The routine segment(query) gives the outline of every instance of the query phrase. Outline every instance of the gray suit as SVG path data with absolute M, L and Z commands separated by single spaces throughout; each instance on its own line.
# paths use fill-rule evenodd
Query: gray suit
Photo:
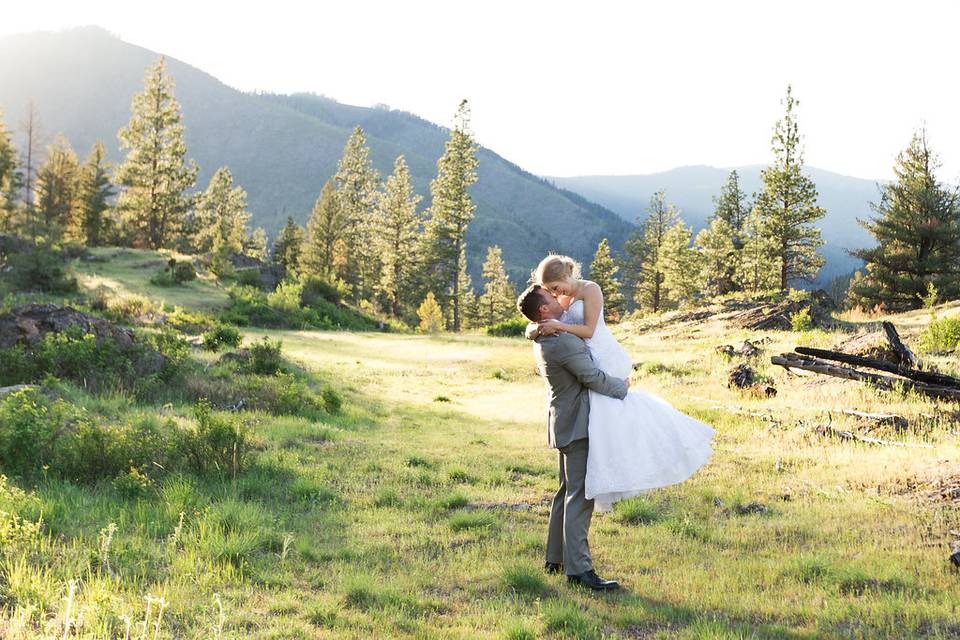
M 624 380 L 608 376 L 596 367 L 583 340 L 569 333 L 561 333 L 537 338 L 533 346 L 539 371 L 548 384 L 550 391 L 548 422 L 548 443 L 560 452 L 560 486 L 554 498 L 551 510 L 546 555 L 547 562 L 563 564 L 566 575 L 579 575 L 593 568 L 587 538 L 594 502 L 585 498 L 584 488 L 588 447 L 589 389 L 608 396 L 623 398 L 629 390 Z

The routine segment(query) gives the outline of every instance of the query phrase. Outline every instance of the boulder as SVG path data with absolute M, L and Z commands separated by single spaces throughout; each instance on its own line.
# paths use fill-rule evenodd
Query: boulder
M 116 326 L 110 321 L 81 312 L 71 307 L 52 304 L 42 304 L 30 303 L 0 315 L 0 347 L 9 348 L 17 344 L 33 345 L 40 340 L 48 333 L 61 333 L 72 327 L 77 327 L 85 334 L 92 334 L 98 339 L 111 338 L 121 346 L 131 346 L 135 341 L 134 333 L 128 328 Z

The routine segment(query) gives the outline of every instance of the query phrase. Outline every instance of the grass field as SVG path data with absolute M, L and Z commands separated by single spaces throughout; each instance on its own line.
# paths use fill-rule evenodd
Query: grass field
M 621 593 L 594 596 L 541 571 L 549 499 L 556 487 L 557 455 L 544 444 L 544 382 L 535 374 L 530 346 L 522 340 L 480 337 L 248 330 L 246 341 L 265 334 L 282 339 L 285 354 L 344 395 L 344 411 L 321 421 L 250 414 L 256 446 L 252 463 L 233 480 L 157 473 L 154 485 L 143 498 L 125 499 L 110 486 L 85 487 L 50 479 L 28 488 L 7 480 L 0 494 L 0 604 L 3 608 L 3 637 L 96 638 L 960 638 L 960 577 L 948 564 L 950 529 L 960 529 L 958 507 L 925 496 L 940 478 L 960 473 L 959 431 L 949 405 L 873 391 L 850 382 L 790 376 L 763 362 L 798 343 L 833 344 L 837 334 L 732 331 L 711 321 L 650 327 L 626 324 L 616 330 L 641 366 L 634 383 L 717 427 L 715 459 L 687 483 L 620 504 L 614 513 L 594 515 L 590 542 L 598 571 L 623 583 Z M 773 399 L 749 399 L 725 387 L 730 362 L 712 350 L 716 344 L 766 335 L 772 339 L 757 367 L 780 391 Z M 840 408 L 895 411 L 911 420 L 908 432 L 872 434 L 907 446 L 876 446 L 822 438 L 812 430 L 818 424 L 857 429 Z M 139 412 L 185 417 L 190 407 L 137 405 L 121 397 L 83 400 L 87 410 L 105 416 Z M 119 266 L 99 272 L 124 286 Z

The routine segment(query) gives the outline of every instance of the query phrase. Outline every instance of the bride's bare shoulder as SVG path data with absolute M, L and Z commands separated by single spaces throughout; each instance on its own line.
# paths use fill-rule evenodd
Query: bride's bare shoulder
M 603 297 L 603 294 L 600 286 L 593 281 L 585 280 L 581 292 L 581 297 L 586 300 L 597 300 L 602 301 Z

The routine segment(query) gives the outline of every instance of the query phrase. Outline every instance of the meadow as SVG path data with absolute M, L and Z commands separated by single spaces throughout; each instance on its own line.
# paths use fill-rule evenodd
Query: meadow
M 622 591 L 600 596 L 542 572 L 548 503 L 557 485 L 557 453 L 545 446 L 545 385 L 536 373 L 529 344 L 522 339 L 464 335 L 243 329 L 246 346 L 267 337 L 282 341 L 284 355 L 311 387 L 332 387 L 343 406 L 308 416 L 240 411 L 252 442 L 247 462 L 238 472 L 216 475 L 154 469 L 136 492 L 120 482 L 81 484 L 47 474 L 31 483 L 8 477 L 0 486 L 0 637 L 9 638 L 763 638 L 960 638 L 960 576 L 949 566 L 950 530 L 960 530 L 959 505 L 933 496 L 934 489 L 960 474 L 960 434 L 955 406 L 821 377 L 795 376 L 769 364 L 769 356 L 801 344 L 831 346 L 849 333 L 873 327 L 880 318 L 841 317 L 843 329 L 800 332 L 731 330 L 721 317 L 693 321 L 678 314 L 620 324 L 615 330 L 639 365 L 633 383 L 716 427 L 715 457 L 688 482 L 621 503 L 612 514 L 594 514 L 590 545 L 600 574 L 621 580 Z M 206 311 L 227 300 L 221 288 L 203 279 L 178 288 L 150 289 L 138 264 L 152 258 L 128 253 L 76 265 L 82 285 L 143 294 L 154 303 Z M 189 422 L 193 405 L 175 398 L 157 402 L 122 394 L 86 394 L 68 386 L 62 393 L 85 412 L 110 422 L 132 415 Z M 714 351 L 715 345 L 769 337 L 753 366 L 779 393 L 773 398 L 753 398 L 726 387 L 726 374 L 735 363 Z M 862 430 L 843 408 L 899 413 L 910 422 L 907 431 L 870 433 L 894 444 L 872 445 L 821 436 L 816 426 Z M 891 317 L 911 345 L 929 317 L 925 311 Z M 213 368 L 217 355 L 198 349 L 191 357 Z M 929 358 L 949 370 L 953 355 Z M 944 316 L 960 309 L 949 305 L 935 310 Z

